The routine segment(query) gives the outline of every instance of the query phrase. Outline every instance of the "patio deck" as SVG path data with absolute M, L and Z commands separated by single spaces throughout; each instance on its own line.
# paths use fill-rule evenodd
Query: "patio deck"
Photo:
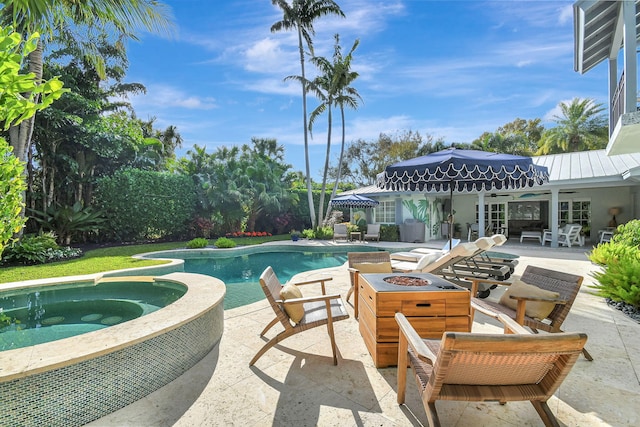
M 267 303 L 264 301 L 225 311 L 225 330 L 218 350 L 209 354 L 193 368 L 173 382 L 143 399 L 89 425 L 94 426 L 264 426 L 415 426 L 428 424 L 413 380 L 409 378 L 406 405 L 396 404 L 396 367 L 376 369 L 358 331 L 357 321 L 353 318 L 335 324 L 336 339 L 339 349 L 339 366 L 333 366 L 328 336 L 322 328 L 293 336 L 269 351 L 251 369 L 247 363 L 265 342 L 257 335 L 274 315 Z M 603 299 L 590 294 L 589 285 L 594 282 L 589 273 L 595 268 L 584 255 L 591 247 L 551 249 L 533 241 L 520 242 L 513 238 L 499 251 L 521 255 L 515 274 L 522 272 L 528 264 L 584 275 L 585 281 L 568 318 L 564 323 L 565 330 L 586 332 L 589 337 L 587 347 L 595 359 L 592 363 L 581 357 L 549 404 L 561 424 L 568 426 L 631 426 L 640 424 L 637 402 L 640 397 L 640 325 L 607 305 Z M 542 422 L 529 402 L 512 402 L 502 406 L 497 403 L 455 402 L 438 401 L 437 405 L 443 426 L 539 426 Z M 349 286 L 346 266 L 303 273 L 295 279 L 303 280 L 328 275 L 335 277 L 330 287 L 345 296 Z M 473 332 L 500 332 L 501 328 L 491 319 L 478 313 L 473 326 Z M 443 242 L 432 242 L 425 246 L 440 248 Z M 492 298 L 499 298 L 499 292 L 492 291 Z M 392 246 L 387 242 L 380 242 L 380 246 Z M 306 244 L 335 244 L 311 242 Z

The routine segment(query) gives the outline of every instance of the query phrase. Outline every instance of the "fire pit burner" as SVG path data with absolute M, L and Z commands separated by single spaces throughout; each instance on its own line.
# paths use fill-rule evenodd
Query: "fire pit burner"
M 421 278 L 409 276 L 391 276 L 383 279 L 385 282 L 390 283 L 395 285 L 406 286 L 426 286 L 431 284 L 432 282 L 429 280 Z

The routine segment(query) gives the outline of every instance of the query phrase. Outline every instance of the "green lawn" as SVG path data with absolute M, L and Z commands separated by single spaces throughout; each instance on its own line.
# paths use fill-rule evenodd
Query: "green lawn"
M 167 261 L 157 260 L 143 260 L 131 258 L 134 255 L 147 252 L 185 248 L 185 242 L 171 242 L 165 243 L 132 245 L 104 248 L 87 251 L 81 258 L 41 265 L 6 267 L 0 268 L 0 283 L 13 282 L 27 280 L 79 275 L 96 273 L 127 268 L 132 268 L 163 264 Z M 236 238 L 232 239 L 239 245 L 252 245 L 272 241 L 288 240 L 290 235 L 279 235 L 281 236 Z M 210 244 L 214 244 L 214 240 L 210 240 Z

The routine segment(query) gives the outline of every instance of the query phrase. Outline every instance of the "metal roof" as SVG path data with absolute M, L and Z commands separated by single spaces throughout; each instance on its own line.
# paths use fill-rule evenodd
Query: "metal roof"
M 581 0 L 574 3 L 574 69 L 582 74 L 588 71 L 603 61 L 609 58 L 616 58 L 619 51 L 623 46 L 623 27 L 620 16 L 622 1 Z M 640 1 L 634 1 L 635 5 L 636 27 L 636 44 L 640 26 L 639 9 Z
M 590 151 L 575 152 L 532 157 L 533 162 L 538 165 L 547 167 L 549 171 L 549 183 L 539 187 L 546 188 L 558 186 L 565 188 L 588 188 L 625 185 L 636 185 L 640 178 L 640 153 L 627 154 L 608 156 L 605 150 L 594 150 Z M 375 185 L 371 185 L 345 192 L 340 194 L 383 195 L 409 194 L 410 192 L 398 192 L 379 188 Z M 508 193 L 527 191 L 532 189 L 512 190 Z

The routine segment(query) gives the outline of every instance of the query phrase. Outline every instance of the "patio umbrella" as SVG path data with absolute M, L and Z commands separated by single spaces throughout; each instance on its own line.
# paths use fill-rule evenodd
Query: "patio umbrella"
M 378 201 L 367 197 L 356 194 L 348 194 L 350 195 L 339 196 L 332 199 L 330 203 L 332 207 L 345 208 L 364 208 L 375 207 L 380 203 Z
M 453 191 L 462 192 L 474 192 L 500 190 L 519 189 L 542 184 L 548 181 L 548 168 L 535 165 L 530 157 L 512 155 L 481 151 L 450 148 L 434 153 L 400 162 L 386 167 L 384 171 L 377 176 L 377 185 L 381 188 L 402 191 L 430 192 L 449 191 L 451 200 L 449 215 L 453 213 Z

